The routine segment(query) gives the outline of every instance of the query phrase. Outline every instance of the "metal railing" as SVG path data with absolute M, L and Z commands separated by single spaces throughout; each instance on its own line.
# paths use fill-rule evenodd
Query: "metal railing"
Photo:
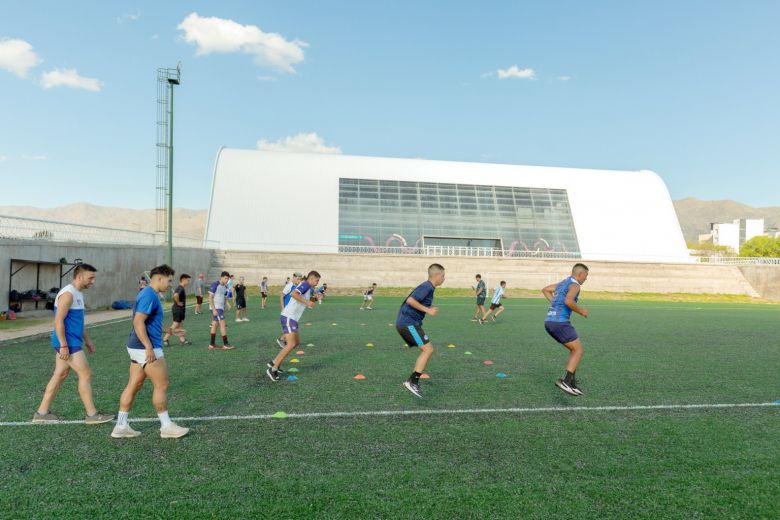
M 767 265 L 780 266 L 780 258 L 762 257 L 731 257 L 709 256 L 696 256 L 695 259 L 696 263 L 703 264 L 730 265 Z
M 35 240 L 57 242 L 73 242 L 103 244 L 115 244 L 149 246 L 159 246 L 167 243 L 164 233 L 153 233 L 80 224 L 66 223 L 12 216 L 0 215 L 0 238 L 20 240 Z M 203 240 L 186 237 L 174 237 L 174 243 L 175 247 L 203 248 L 208 246 Z
M 506 250 L 495 248 L 454 246 L 394 247 L 352 245 L 338 245 L 338 252 L 356 254 L 394 254 L 428 256 L 480 257 L 523 258 L 552 259 L 580 259 L 581 255 L 574 253 L 547 251 L 531 251 Z

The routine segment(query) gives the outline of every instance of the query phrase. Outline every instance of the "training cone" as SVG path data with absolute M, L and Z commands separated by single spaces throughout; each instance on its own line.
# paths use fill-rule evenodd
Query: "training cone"
M 306 352 L 301 350 L 296 352 L 296 355 L 304 355 L 305 353 Z
M 450 344 L 449 343 L 448 348 L 456 348 L 456 345 L 454 344 Z
M 313 347 L 316 346 L 312 343 L 310 343 L 305 346 L 309 347 Z
M 504 372 L 500 372 L 495 375 L 499 378 L 506 378 L 508 377 L 507 374 L 503 373 Z
M 472 353 L 468 351 L 464 352 L 464 355 L 472 355 Z
M 299 360 L 296 358 L 294 358 L 290 360 L 290 363 L 299 363 Z
M 424 373 L 420 375 L 420 379 L 430 379 L 430 376 L 426 373 Z
M 359 380 L 363 380 L 367 378 L 362 374 L 356 374 L 358 375 L 354 376 L 354 379 Z
M 485 360 L 484 363 L 486 365 L 491 365 L 494 363 L 490 360 Z
M 282 419 L 286 418 L 289 416 L 283 411 L 279 411 L 272 415 L 273 418 Z
M 297 373 L 299 370 L 297 368 L 293 367 L 287 370 L 287 371 L 291 373 Z
M 366 344 L 366 347 L 374 347 L 374 344 L 369 342 L 369 343 Z
M 332 326 L 336 326 L 339 324 L 335 323 L 332 323 Z
M 289 375 L 287 378 L 288 381 L 297 381 L 298 379 L 296 375 Z

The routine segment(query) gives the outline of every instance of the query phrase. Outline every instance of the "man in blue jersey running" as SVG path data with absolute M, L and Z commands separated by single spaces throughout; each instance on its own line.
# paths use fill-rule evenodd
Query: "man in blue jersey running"
M 280 295 L 280 311 L 283 311 L 292 297 L 291 294 L 294 289 L 300 284 L 303 278 L 303 273 L 295 271 L 291 279 L 289 277 Z M 286 344 L 285 335 L 283 332 L 277 339 L 277 344 L 280 350 L 285 348 Z
M 75 266 L 73 282 L 60 290 L 54 301 L 54 330 L 51 337 L 52 346 L 55 352 L 55 367 L 54 372 L 47 386 L 42 400 L 32 420 L 33 423 L 53 423 L 62 419 L 51 412 L 50 407 L 62 384 L 72 368 L 78 376 L 78 392 L 86 410 L 86 424 L 106 423 L 113 420 L 114 416 L 99 413 L 94 404 L 91 383 L 91 370 L 83 350 L 85 346 L 91 355 L 95 350 L 85 327 L 84 314 L 85 307 L 82 291 L 94 286 L 97 268 L 83 263 Z
M 584 393 L 576 384 L 575 373 L 583 355 L 584 349 L 577 333 L 570 321 L 571 313 L 575 312 L 586 318 L 588 317 L 588 311 L 577 304 L 582 284 L 587 280 L 589 271 L 588 267 L 580 262 L 573 266 L 571 276 L 556 284 L 552 284 L 541 290 L 550 304 L 545 320 L 545 328 L 548 334 L 570 351 L 564 376 L 556 381 L 555 385 L 565 393 L 575 396 L 580 396 Z
M 131 438 L 140 436 L 141 432 L 132 429 L 129 424 L 128 417 L 136 396 L 143 386 L 145 380 L 149 378 L 153 384 L 152 401 L 160 422 L 160 437 L 165 438 L 178 438 L 187 434 L 190 429 L 176 425 L 169 417 L 167 392 L 169 385 L 168 369 L 163 350 L 163 307 L 158 294 L 166 292 L 170 288 L 175 271 L 167 265 L 162 265 L 150 270 L 150 284 L 138 293 L 133 310 L 132 328 L 127 343 L 127 351 L 130 358 L 129 377 L 127 385 L 120 396 L 119 411 L 116 425 L 110 436 L 117 438 Z
M 420 353 L 416 361 L 414 370 L 408 379 L 403 384 L 405 388 L 418 397 L 422 397 L 419 381 L 434 351 L 433 347 L 428 336 L 422 328 L 422 322 L 426 315 L 434 316 L 438 315 L 438 308 L 432 306 L 435 288 L 443 284 L 445 277 L 445 268 L 439 264 L 435 263 L 430 265 L 428 269 L 428 280 L 419 285 L 404 301 L 399 310 L 396 321 L 396 330 L 409 347 L 414 346 L 420 348 Z

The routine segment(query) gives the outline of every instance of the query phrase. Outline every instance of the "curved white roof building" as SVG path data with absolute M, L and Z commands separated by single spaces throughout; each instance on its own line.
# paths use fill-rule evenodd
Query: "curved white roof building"
M 486 247 L 506 256 L 538 254 L 597 260 L 688 262 L 688 253 L 668 190 L 659 176 L 651 171 L 618 171 L 315 154 L 230 149 L 222 148 L 216 158 L 205 239 L 210 245 L 229 250 L 328 252 L 364 250 L 382 251 L 384 247 L 402 248 L 401 253 L 423 248 L 447 247 L 467 251 Z

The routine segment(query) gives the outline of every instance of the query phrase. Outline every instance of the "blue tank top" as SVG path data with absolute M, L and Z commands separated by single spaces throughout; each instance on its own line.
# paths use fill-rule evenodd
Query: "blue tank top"
M 572 310 L 565 304 L 565 299 L 572 284 L 580 285 L 573 277 L 568 277 L 557 284 L 555 290 L 545 321 L 550 322 L 569 322 Z M 577 303 L 579 296 L 579 291 L 574 299 Z
M 57 310 L 60 296 L 66 292 L 72 295 L 73 300 L 64 321 L 65 335 L 65 339 L 69 347 L 78 347 L 83 346 L 83 338 L 85 311 L 84 299 L 82 293 L 76 289 L 71 283 L 60 290 L 55 299 L 54 304 L 54 310 L 55 316 Z M 61 345 L 54 330 L 51 337 L 53 347 L 59 348 Z

